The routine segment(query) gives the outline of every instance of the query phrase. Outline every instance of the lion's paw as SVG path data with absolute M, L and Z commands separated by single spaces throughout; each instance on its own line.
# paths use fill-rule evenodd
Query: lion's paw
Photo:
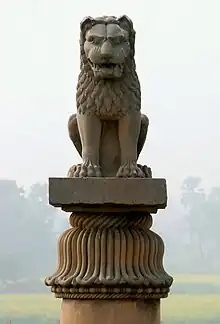
M 152 172 L 151 168 L 146 165 L 142 165 L 138 164 L 136 165 L 142 170 L 145 175 L 145 178 L 152 178 Z
M 88 163 L 85 163 L 74 165 L 70 168 L 68 172 L 67 177 L 74 178 L 93 177 L 100 177 L 102 176 L 100 166 L 92 164 L 87 162 Z
M 127 178 L 145 178 L 145 175 L 143 171 L 138 167 L 136 163 L 132 162 L 133 163 L 128 163 L 121 166 L 118 171 L 116 176 L 118 177 Z

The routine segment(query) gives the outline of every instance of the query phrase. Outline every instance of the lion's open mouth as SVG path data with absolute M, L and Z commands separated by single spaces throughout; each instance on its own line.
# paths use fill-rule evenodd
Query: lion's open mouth
M 123 71 L 123 64 L 109 63 L 93 63 L 90 59 L 89 62 L 92 69 L 95 74 L 100 74 L 100 72 L 103 76 L 104 77 L 109 77 L 107 78 L 114 77 L 120 77 Z
M 118 67 L 122 68 L 122 64 L 110 63 L 93 63 L 89 58 L 89 62 L 92 68 L 97 69 L 95 70 L 102 69 L 113 69 L 118 66 Z
M 113 63 L 109 63 L 97 64 L 93 63 L 91 64 L 93 68 L 98 69 L 104 69 L 102 68 L 108 69 L 112 69 L 116 67 L 118 65 Z

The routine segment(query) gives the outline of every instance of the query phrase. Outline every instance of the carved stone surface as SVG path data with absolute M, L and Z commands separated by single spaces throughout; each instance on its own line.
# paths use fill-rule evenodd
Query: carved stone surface
M 154 299 L 146 300 L 110 300 L 77 300 L 63 299 L 61 306 L 61 313 L 60 324 L 160 324 L 160 300 L 152 300 Z
M 77 88 L 77 113 L 69 118 L 68 126 L 69 136 L 82 159 L 82 163 L 72 166 L 69 170 L 67 178 L 49 178 L 49 198 L 50 204 L 72 213 L 70 217 L 70 228 L 61 235 L 58 245 L 58 264 L 56 272 L 45 280 L 46 285 L 50 287 L 55 296 L 63 299 L 62 323 L 75 323 L 75 311 L 68 299 L 83 300 L 81 306 L 77 301 L 76 305 L 81 309 L 79 324 L 95 323 L 82 314 L 84 309 L 98 309 L 95 300 L 108 300 L 109 305 L 114 300 L 121 300 L 119 308 L 114 310 L 114 317 L 130 301 L 134 300 L 133 309 L 129 318 L 134 318 L 128 323 L 159 323 L 159 299 L 167 297 L 173 278 L 166 273 L 163 266 L 164 245 L 160 236 L 151 231 L 152 221 L 152 214 L 167 206 L 167 191 L 165 179 L 154 179 L 150 168 L 136 163 L 145 142 L 149 123 L 147 116 L 141 114 L 141 92 L 134 59 L 135 35 L 132 21 L 126 15 L 119 18 L 105 16 L 97 18 L 86 17 L 81 24 L 80 47 L 81 64 Z M 152 300 L 148 304 L 152 316 L 145 317 L 145 302 L 148 298 Z M 124 323 L 123 318 L 116 323 Z M 138 299 L 141 305 L 138 311 Z M 156 306 L 153 312 L 154 301 Z
M 88 17 L 83 20 L 80 27 L 80 58 L 81 62 L 76 95 L 77 107 L 77 114 L 73 114 L 69 119 L 68 128 L 70 138 L 83 160 L 81 164 L 72 166 L 68 173 L 68 177 L 115 177 L 151 177 L 151 169 L 144 166 L 137 165 L 137 159 L 142 149 L 146 139 L 149 123 L 148 117 L 140 112 L 141 108 L 141 93 L 139 80 L 137 75 L 134 56 L 135 52 L 135 33 L 131 19 L 124 15 L 119 18 L 111 16 L 106 16 L 95 18 Z
M 73 212 L 82 210 L 85 211 L 100 211 L 100 207 L 104 211 L 129 211 L 133 210 L 138 211 L 144 211 L 154 213 L 159 209 L 165 208 L 167 204 L 166 179 L 151 179 L 129 178 L 125 179 L 115 178 L 49 178 L 49 194 L 50 204 L 56 207 L 60 207 L 64 210 Z
M 144 299 L 155 298 L 155 299 L 167 297 L 173 279 L 166 273 L 163 267 L 163 261 L 164 247 L 163 242 L 159 235 L 150 230 L 152 223 L 152 218 L 150 214 L 142 213 L 125 213 L 119 214 L 101 213 L 93 215 L 86 213 L 78 213 L 70 215 L 70 223 L 72 227 L 63 233 L 59 241 L 58 268 L 55 274 L 46 279 L 46 284 L 51 287 L 56 296 L 60 298 L 83 299 Z

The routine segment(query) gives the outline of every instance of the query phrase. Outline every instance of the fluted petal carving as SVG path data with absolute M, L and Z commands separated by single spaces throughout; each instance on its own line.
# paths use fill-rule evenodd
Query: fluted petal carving
M 79 294 L 82 299 L 82 293 L 87 296 L 91 294 L 90 289 L 97 295 L 97 291 L 105 289 L 105 294 L 115 295 L 115 288 L 119 295 L 123 295 L 123 289 L 127 289 L 126 292 L 127 299 L 131 294 L 133 289 L 134 295 L 137 296 L 138 289 L 142 288 L 144 297 L 144 290 L 149 298 L 150 293 L 155 295 L 156 291 L 161 297 L 167 295 L 173 279 L 164 271 L 163 264 L 164 245 L 161 237 L 149 229 L 152 224 L 152 219 L 151 215 L 116 215 L 97 215 L 75 214 L 70 216 L 70 223 L 73 227 L 64 232 L 61 237 L 58 244 L 58 267 L 56 273 L 45 280 L 46 285 L 51 286 L 58 297 L 63 297 L 67 294 L 71 295 L 70 289 L 75 287 L 76 291 L 75 295 Z M 83 289 L 87 289 L 85 294 Z

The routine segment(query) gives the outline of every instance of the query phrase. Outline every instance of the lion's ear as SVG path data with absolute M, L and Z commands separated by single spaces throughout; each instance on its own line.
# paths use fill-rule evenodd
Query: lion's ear
M 129 33 L 132 29 L 133 31 L 133 23 L 131 19 L 127 16 L 126 15 L 122 15 L 122 16 L 118 18 L 119 23 L 122 29 L 123 28 L 125 31 L 126 29 Z
M 82 20 L 80 24 L 80 28 L 81 32 L 85 33 L 88 29 L 92 27 L 95 22 L 95 19 L 89 16 L 86 17 Z

